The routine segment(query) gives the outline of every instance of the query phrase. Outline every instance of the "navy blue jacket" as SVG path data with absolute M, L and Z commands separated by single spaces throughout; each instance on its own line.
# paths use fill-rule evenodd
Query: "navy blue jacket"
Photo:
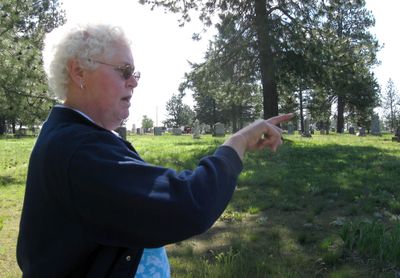
M 17 261 L 25 277 L 133 277 L 142 254 L 143 248 L 157 247 L 180 241 L 204 232 L 212 226 L 225 209 L 233 194 L 242 165 L 240 158 L 232 148 L 225 146 L 219 147 L 212 156 L 204 157 L 193 171 L 186 170 L 179 173 L 167 168 L 151 165 L 143 161 L 130 143 L 119 138 L 110 132 L 98 126 L 70 108 L 54 107 L 44 124 L 31 155 L 17 247 Z

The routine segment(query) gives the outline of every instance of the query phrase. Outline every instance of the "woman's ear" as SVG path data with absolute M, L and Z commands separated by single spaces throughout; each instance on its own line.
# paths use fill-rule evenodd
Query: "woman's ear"
M 70 59 L 67 64 L 67 68 L 69 73 L 70 78 L 73 84 L 81 89 L 83 89 L 85 85 L 84 72 L 78 59 Z

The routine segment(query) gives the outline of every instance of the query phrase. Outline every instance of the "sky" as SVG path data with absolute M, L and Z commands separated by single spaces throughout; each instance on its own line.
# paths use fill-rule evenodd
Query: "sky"
M 396 0 L 366 0 L 367 8 L 373 12 L 376 22 L 375 27 L 371 29 L 371 32 L 377 36 L 378 40 L 383 47 L 378 53 L 378 59 L 381 63 L 374 70 L 383 92 L 384 92 L 385 88 L 390 77 L 394 82 L 399 92 L 400 90 L 400 73 L 399 69 L 400 63 L 400 37 L 397 28 L 400 28 L 400 18 L 398 13 L 400 9 L 400 1 Z
M 190 71 L 189 61 L 197 63 L 202 61 L 209 41 L 216 32 L 212 29 L 204 34 L 202 41 L 192 41 L 192 33 L 202 31 L 202 26 L 200 22 L 194 20 L 183 27 L 179 27 L 178 22 L 179 16 L 166 12 L 161 8 L 155 8 L 152 12 L 149 6 L 140 5 L 137 0 L 63 0 L 62 4 L 66 13 L 68 23 L 91 22 L 103 22 L 122 26 L 132 41 L 132 50 L 136 69 L 141 72 L 141 78 L 131 100 L 130 116 L 126 124 L 127 128 L 131 129 L 133 125 L 140 128 L 143 115 L 153 119 L 155 126 L 160 126 L 166 117 L 165 104 L 173 94 L 177 94 L 179 85 L 184 79 L 184 73 Z M 380 84 L 383 90 L 386 86 L 388 79 L 392 78 L 396 87 L 400 89 L 400 38 L 396 30 L 400 24 L 400 18 L 397 14 L 400 8 L 400 0 L 367 0 L 367 8 L 373 12 L 376 20 L 375 27 L 370 31 L 376 35 L 379 41 L 384 47 L 378 54 L 378 59 L 382 62 L 374 70 Z M 192 99 L 189 95 L 184 98 L 184 102 L 192 106 Z

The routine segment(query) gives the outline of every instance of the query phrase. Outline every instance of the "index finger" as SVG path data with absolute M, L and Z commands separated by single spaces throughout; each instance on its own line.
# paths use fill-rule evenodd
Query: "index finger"
M 276 125 L 282 123 L 282 122 L 286 122 L 292 119 L 294 115 L 293 113 L 290 113 L 286 114 L 280 115 L 267 119 L 267 121 L 268 123 Z

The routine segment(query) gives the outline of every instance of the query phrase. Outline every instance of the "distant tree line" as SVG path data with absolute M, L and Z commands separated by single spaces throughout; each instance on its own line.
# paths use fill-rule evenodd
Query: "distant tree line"
M 384 117 L 385 124 L 389 127 L 390 131 L 394 132 L 398 128 L 400 127 L 400 97 L 399 92 L 394 83 L 392 79 L 390 78 L 387 83 L 384 92 L 383 96 L 382 107 L 384 110 Z
M 301 1 L 271 0 L 238 1 L 234 0 L 215 1 L 175 0 L 171 1 L 155 0 L 140 0 L 144 4 L 163 6 L 170 11 L 182 14 L 181 24 L 190 21 L 190 12 L 197 9 L 205 29 L 214 25 L 218 33 L 210 43 L 202 63 L 191 63 L 191 70 L 185 74 L 185 79 L 179 87 L 179 92 L 173 95 L 166 105 L 168 116 L 163 125 L 171 127 L 191 125 L 195 119 L 212 126 L 219 122 L 230 125 L 234 131 L 258 117 L 267 118 L 283 112 L 298 111 L 301 130 L 306 110 L 319 128 L 328 128 L 334 118 L 337 132 L 343 132 L 345 120 L 361 126 L 369 126 L 374 108 L 382 104 L 385 112 L 385 120 L 392 130 L 399 124 L 399 108 L 398 93 L 393 81 L 388 82 L 381 103 L 379 97 L 381 93 L 372 69 L 378 62 L 376 56 L 380 48 L 377 39 L 368 31 L 375 23 L 372 13 L 366 9 L 364 0 L 305 0 Z M 50 108 L 56 101 L 48 97 L 48 88 L 42 68 L 41 54 L 44 34 L 63 23 L 65 18 L 57 0 L 3 0 L 0 5 L 0 118 L 0 135 L 8 131 L 14 132 L 18 126 L 34 127 L 43 121 Z M 181 101 L 188 92 L 193 93 L 194 111 Z M 200 40 L 201 32 L 192 37 Z M 146 126 L 152 119 L 145 119 Z M 336 112 L 331 113 L 333 106 Z
M 281 112 L 298 111 L 302 123 L 303 117 L 303 110 L 307 110 L 318 126 L 328 127 L 332 117 L 330 108 L 335 107 L 336 131 L 343 132 L 345 119 L 363 127 L 369 125 L 375 107 L 379 105 L 379 85 L 371 69 L 378 63 L 376 55 L 380 48 L 377 40 L 369 31 L 375 23 L 373 15 L 366 9 L 364 0 L 314 0 L 292 1 L 282 0 L 274 1 L 268 0 L 238 1 L 232 0 L 214 1 L 177 0 L 173 1 L 151 0 L 142 0 L 143 5 L 162 6 L 171 11 L 181 13 L 181 25 L 191 20 L 191 11 L 197 10 L 206 29 L 213 24 L 218 32 L 215 38 L 211 41 L 203 63 L 191 64 L 192 70 L 186 74 L 185 80 L 180 87 L 181 92 L 192 91 L 195 105 L 196 118 L 205 123 L 212 125 L 218 122 L 229 123 L 235 130 L 262 114 L 265 119 Z M 201 34 L 195 34 L 193 38 L 199 38 Z

